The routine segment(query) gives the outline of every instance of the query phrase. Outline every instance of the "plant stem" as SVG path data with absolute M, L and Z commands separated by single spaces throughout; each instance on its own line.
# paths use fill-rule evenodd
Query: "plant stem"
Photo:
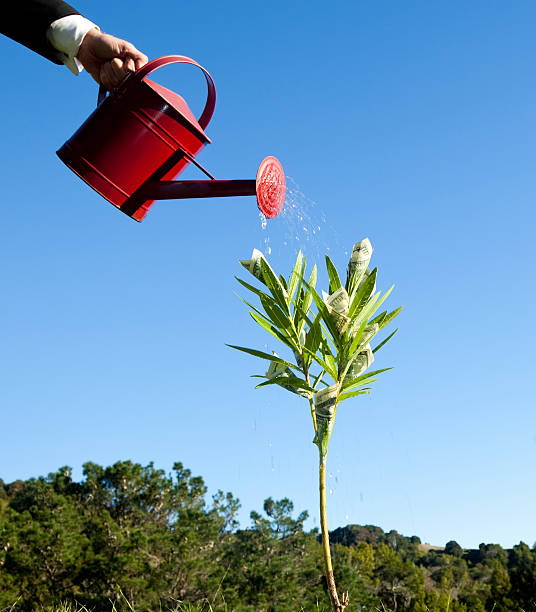
M 343 595 L 343 600 L 342 605 L 339 600 L 336 588 L 333 572 L 331 558 L 329 538 L 329 533 L 327 523 L 326 496 L 326 457 L 320 450 L 319 474 L 320 510 L 321 531 L 322 537 L 322 544 L 326 577 L 330 596 L 334 612 L 343 612 L 348 604 L 348 599 L 347 595 Z
M 309 403 L 314 427 L 315 434 L 317 431 L 317 426 L 315 410 L 313 396 L 312 395 L 309 399 Z M 308 370 L 304 368 L 303 372 L 304 374 L 307 385 L 310 386 L 310 382 Z

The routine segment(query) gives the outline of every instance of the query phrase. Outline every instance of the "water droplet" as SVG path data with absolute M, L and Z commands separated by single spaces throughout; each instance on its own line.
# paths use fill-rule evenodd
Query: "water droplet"
M 266 254 L 269 255 L 271 254 L 271 248 L 269 245 L 266 249 Z

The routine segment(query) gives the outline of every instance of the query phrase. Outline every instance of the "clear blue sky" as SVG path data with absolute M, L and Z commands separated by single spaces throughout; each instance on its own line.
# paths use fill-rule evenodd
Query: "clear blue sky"
M 535 3 L 528 1 L 414 2 L 175 2 L 78 1 L 77 8 L 107 31 L 131 40 L 150 57 L 179 52 L 197 59 L 213 74 L 218 94 L 217 110 L 207 132 L 213 141 L 198 158 L 218 178 L 253 178 L 261 158 L 275 154 L 305 195 L 296 205 L 307 217 L 300 222 L 294 208 L 262 230 L 253 198 L 159 202 L 140 226 L 121 214 L 68 171 L 54 153 L 93 109 L 97 90 L 87 73 L 77 78 L 7 39 L 0 39 L 3 60 L 2 115 L 2 209 L 0 232 L 2 299 L 0 303 L 2 438 L 0 446 L 0 477 L 7 481 L 44 474 L 70 464 L 78 478 L 85 460 L 107 465 L 125 458 L 169 470 L 176 459 L 204 478 L 210 491 L 229 490 L 242 501 L 242 527 L 267 496 L 292 498 L 297 511 L 310 510 L 310 527 L 318 525 L 315 447 L 307 404 L 279 389 L 254 390 L 250 375 L 264 371 L 254 358 L 227 349 L 225 342 L 273 349 L 236 296 L 239 259 L 248 257 L 253 247 L 272 249 L 271 264 L 287 274 L 300 247 L 316 261 L 328 250 L 338 266 L 344 266 L 353 243 L 368 235 L 375 248 L 373 263 L 380 267 L 380 289 L 396 283 L 390 306 L 404 305 L 399 334 L 377 357 L 379 367 L 396 366 L 382 377 L 371 396 L 346 402 L 338 413 L 329 453 L 329 527 L 372 523 L 440 546 L 452 538 L 466 548 L 493 541 L 505 546 L 536 540 L 534 353 L 534 238 L 536 186 Z M 183 94 L 198 111 L 204 94 L 204 79 L 188 67 L 167 67 L 153 77 Z M 320 226 L 313 240 L 305 230 Z

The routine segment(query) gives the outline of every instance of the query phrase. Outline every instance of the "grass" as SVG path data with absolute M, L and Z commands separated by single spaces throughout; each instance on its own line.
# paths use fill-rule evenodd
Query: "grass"
M 225 604 L 216 610 L 209 602 L 195 604 L 187 603 L 178 603 L 175 608 L 171 608 L 155 610 L 154 612 L 231 612 Z M 98 612 L 94 609 L 90 608 L 80 604 L 73 604 L 67 602 L 53 608 L 43 608 L 42 612 Z M 137 612 L 126 599 L 124 605 L 119 607 L 114 603 L 111 602 L 111 607 L 109 612 Z M 0 612 L 18 612 L 16 601 L 11 607 L 7 608 L 1 609 Z M 317 603 L 315 612 L 329 612 L 331 611 L 322 607 L 321 609 Z M 302 608 L 294 612 L 312 612 Z M 101 609 L 99 612 L 103 612 Z

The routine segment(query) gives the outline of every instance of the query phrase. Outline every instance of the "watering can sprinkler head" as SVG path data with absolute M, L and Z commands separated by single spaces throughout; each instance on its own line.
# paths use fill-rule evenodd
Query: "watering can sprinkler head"
M 281 165 L 278 159 L 270 155 L 262 161 L 257 172 L 256 183 L 256 194 L 258 207 L 262 214 L 271 219 L 275 217 L 281 212 L 284 202 L 286 193 L 285 180 L 285 176 Z
M 120 210 L 137 221 L 142 221 L 155 200 L 256 195 L 259 210 L 268 218 L 274 218 L 281 211 L 285 197 L 285 176 L 279 161 L 270 155 L 261 162 L 256 178 L 252 180 L 217 180 L 195 160 L 196 154 L 210 141 L 204 131 L 213 114 L 216 96 L 214 83 L 209 73 L 195 61 L 184 56 L 170 55 L 153 60 L 126 78 L 119 88 L 106 97 L 100 91 L 98 106 L 79 129 L 57 152 L 60 159 L 91 187 Z M 200 118 L 196 119 L 183 98 L 177 94 L 146 78 L 150 72 L 171 63 L 185 63 L 195 65 L 203 71 L 208 89 L 206 104 Z M 199 168 L 211 180 L 193 181 L 171 181 L 191 163 Z

